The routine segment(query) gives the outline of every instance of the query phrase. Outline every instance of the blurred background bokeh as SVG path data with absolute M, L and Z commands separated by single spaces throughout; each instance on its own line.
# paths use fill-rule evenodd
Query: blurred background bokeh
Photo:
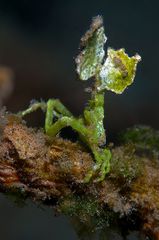
M 100 14 L 104 17 L 105 28 L 108 39 L 106 46 L 110 46 L 116 49 L 124 47 L 127 53 L 131 55 L 138 53 L 142 56 L 142 62 L 139 64 L 134 84 L 121 95 L 117 95 L 107 92 L 105 102 L 105 124 L 109 138 L 112 142 L 118 132 L 127 127 L 137 124 L 143 124 L 150 125 L 155 128 L 159 128 L 159 113 L 158 109 L 159 99 L 159 16 L 159 0 L 113 0 L 79 0 L 81 1 L 71 0 L 64 1 L 56 0 L 0 0 L 0 65 L 9 67 L 14 72 L 14 90 L 9 99 L 4 102 L 8 110 L 15 112 L 23 109 L 27 107 L 31 99 L 39 99 L 58 98 L 76 115 L 80 115 L 89 97 L 84 91 L 85 83 L 79 81 L 75 72 L 75 68 L 74 59 L 78 52 L 79 41 L 81 37 L 88 28 L 93 16 Z M 67 222 L 60 222 L 56 219 L 49 220 L 48 210 L 46 214 L 42 214 L 40 209 L 28 207 L 28 212 L 25 208 L 19 209 L 5 201 L 1 195 L 0 207 L 1 211 L 0 224 L 0 230 L 3 229 L 3 239 L 41 239 L 76 239 L 73 229 L 68 230 Z M 45 117 L 39 113 L 38 117 L 34 115 L 31 121 L 35 125 L 41 125 Z M 54 230 L 61 224 L 62 233 L 64 237 L 56 235 L 57 230 Z M 40 233 L 42 228 L 44 232 L 47 232 L 46 237 Z M 16 235 L 15 232 L 19 233 L 20 228 L 23 235 Z M 26 235 L 27 231 L 31 231 L 30 235 Z M 16 228 L 13 235 L 13 226 Z M 28 224 L 33 224 L 32 228 Z M 37 231 L 37 235 L 33 234 Z

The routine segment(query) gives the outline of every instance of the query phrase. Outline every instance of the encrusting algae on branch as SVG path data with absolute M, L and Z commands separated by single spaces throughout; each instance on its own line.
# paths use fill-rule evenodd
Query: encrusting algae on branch
M 80 79 L 84 81 L 93 78 L 93 86 L 91 92 L 91 98 L 84 110 L 83 115 L 76 119 L 59 100 L 51 99 L 46 102 L 35 102 L 27 109 L 17 114 L 6 113 L 5 109 L 1 111 L 0 120 L 0 191 L 6 194 L 12 194 L 23 200 L 30 198 L 34 201 L 51 206 L 58 212 L 63 213 L 69 216 L 81 238 L 94 233 L 98 230 L 100 240 L 111 229 L 124 237 L 129 231 L 138 231 L 139 235 L 159 240 L 159 163 L 158 159 L 159 153 L 159 133 L 147 127 L 137 126 L 120 135 L 120 144 L 116 146 L 106 145 L 105 129 L 103 125 L 104 111 L 104 98 L 105 90 L 110 90 L 118 94 L 122 93 L 127 87 L 133 83 L 137 64 L 140 59 L 139 54 L 129 58 L 123 49 L 115 50 L 109 48 L 105 59 L 104 45 L 106 41 L 102 18 L 98 16 L 93 19 L 91 26 L 81 40 L 81 51 L 76 59 L 77 71 Z M 23 119 L 25 115 L 34 111 L 40 107 L 46 113 L 45 126 L 44 130 L 28 128 Z M 61 138 L 58 134 L 63 127 L 71 126 L 79 135 L 79 140 L 75 142 Z
M 89 182 L 89 184 L 84 184 L 82 180 L 89 169 L 93 167 L 94 162 L 91 153 L 79 142 L 74 142 L 58 137 L 49 137 L 41 131 L 29 128 L 25 124 L 17 115 L 3 113 L 1 117 L 0 167 L 0 188 L 1 192 L 13 194 L 22 200 L 30 198 L 34 201 L 55 207 L 56 211 L 69 215 L 78 229 L 82 227 L 83 231 L 87 228 L 88 233 L 100 229 L 101 233 L 107 227 L 120 226 L 120 231 L 123 233 L 126 224 L 128 230 L 137 230 L 144 234 L 158 239 L 159 231 L 159 223 L 158 219 L 159 211 L 159 181 L 158 177 L 159 171 L 159 162 L 156 153 L 154 157 L 154 150 L 157 144 L 151 145 L 147 158 L 147 148 L 141 150 L 134 142 L 131 142 L 114 147 L 111 150 L 112 155 L 110 172 L 103 182 Z M 153 131 L 153 135 L 146 136 L 150 139 L 154 137 L 159 140 L 158 132 Z M 120 223 L 125 223 L 122 228 Z M 129 129 L 133 134 L 134 130 Z

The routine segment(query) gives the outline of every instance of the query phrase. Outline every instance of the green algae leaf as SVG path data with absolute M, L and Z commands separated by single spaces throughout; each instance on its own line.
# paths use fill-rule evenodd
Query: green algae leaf
M 110 48 L 108 50 L 108 56 L 105 61 L 99 73 L 99 79 L 101 83 L 102 84 L 98 87 L 98 91 L 105 90 L 105 89 L 110 90 L 118 94 L 121 94 L 128 86 L 132 84 L 134 79 L 136 70 L 137 64 L 141 59 L 141 58 L 138 54 L 134 55 L 136 56 L 130 57 L 126 54 L 124 49 L 114 50 Z
M 97 73 L 101 66 L 105 53 L 104 49 L 104 45 L 106 41 L 106 37 L 104 33 L 103 21 L 101 16 L 96 16 L 98 17 L 93 18 L 90 28 L 82 38 L 81 41 L 81 46 L 82 50 L 75 60 L 77 65 L 77 72 L 81 80 L 87 80 L 92 77 Z

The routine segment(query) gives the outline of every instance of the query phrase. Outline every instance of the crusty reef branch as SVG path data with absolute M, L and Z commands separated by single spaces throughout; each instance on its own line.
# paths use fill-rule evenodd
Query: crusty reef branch
M 54 138 L 50 138 L 41 131 L 29 128 L 15 115 L 7 114 L 1 113 L 0 169 L 0 186 L 1 192 L 10 193 L 21 193 L 21 198 L 30 198 L 36 201 L 49 204 L 56 207 L 60 211 L 81 217 L 86 220 L 91 214 L 91 217 L 98 213 L 101 216 L 109 210 L 116 215 L 118 219 L 126 218 L 127 220 L 131 216 L 138 216 L 142 222 L 141 229 L 148 234 L 153 235 L 155 239 L 159 239 L 159 180 L 158 176 L 159 172 L 159 164 L 157 152 L 146 150 L 146 154 L 149 155 L 149 160 L 145 155 L 144 148 L 137 144 L 133 143 L 112 148 L 112 160 L 111 164 L 112 168 L 108 177 L 101 183 L 92 183 L 86 184 L 82 182 L 83 177 L 90 167 L 93 167 L 94 162 L 89 152 L 79 143 L 73 143 L 69 140 L 65 140 L 59 137 Z M 87 209 L 83 210 L 87 205 Z

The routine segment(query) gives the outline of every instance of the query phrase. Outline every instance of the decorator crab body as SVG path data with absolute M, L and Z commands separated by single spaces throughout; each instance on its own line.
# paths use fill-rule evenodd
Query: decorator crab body
M 76 70 L 80 80 L 85 81 L 92 77 L 94 83 L 91 92 L 91 98 L 85 108 L 82 116 L 76 119 L 69 110 L 57 99 L 50 99 L 47 103 L 43 102 L 35 102 L 26 110 L 20 113 L 21 117 L 34 111 L 38 108 L 40 108 L 46 112 L 45 129 L 46 134 L 52 136 L 56 136 L 62 128 L 69 126 L 79 133 L 81 140 L 86 143 L 94 156 L 95 163 L 93 169 L 90 169 L 83 182 L 89 182 L 91 178 L 94 181 L 100 181 L 104 180 L 105 176 L 110 170 L 111 151 L 105 146 L 106 142 L 106 137 L 103 123 L 104 115 L 104 95 L 106 90 L 110 90 L 120 95 L 128 86 L 132 84 L 135 76 L 136 68 L 137 64 L 140 60 L 140 56 L 136 54 L 134 57 L 130 57 L 126 54 L 124 49 L 115 50 L 110 48 L 108 50 L 106 59 L 105 56 L 104 45 L 107 39 L 104 33 L 103 21 L 101 17 L 97 16 L 96 18 L 93 18 L 90 28 L 82 38 L 81 41 L 81 51 L 76 59 L 76 64 L 77 68 Z

